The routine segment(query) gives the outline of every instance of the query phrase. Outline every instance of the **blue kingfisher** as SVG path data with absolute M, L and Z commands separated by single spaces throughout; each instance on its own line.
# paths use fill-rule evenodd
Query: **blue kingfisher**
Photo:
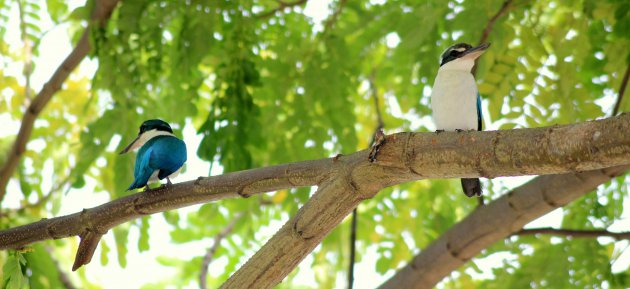
M 119 153 L 122 154 L 140 148 L 136 157 L 134 172 L 134 182 L 129 186 L 128 190 L 144 187 L 150 182 L 156 182 L 165 178 L 170 186 L 171 183 L 170 178 L 177 176 L 187 159 L 187 152 L 185 143 L 181 140 L 175 137 L 169 124 L 159 119 L 151 119 L 142 123 L 139 130 L 138 136 L 124 149 Z

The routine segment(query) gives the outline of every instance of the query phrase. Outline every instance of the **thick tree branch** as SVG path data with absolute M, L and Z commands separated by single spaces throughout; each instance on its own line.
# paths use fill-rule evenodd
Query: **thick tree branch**
M 236 223 L 242 218 L 243 214 L 238 214 L 237 216 L 233 217 L 232 221 L 218 234 L 214 238 L 212 246 L 208 249 L 202 261 L 202 264 L 200 272 L 200 289 L 207 289 L 207 277 L 209 264 L 211 263 L 219 247 L 222 240 L 227 237 L 227 235 L 231 233 Z
M 557 208 L 565 205 L 592 191 L 598 186 L 606 182 L 630 169 L 629 165 L 615 167 L 578 173 L 541 176 L 536 178 L 496 200 L 476 210 L 463 220 L 455 225 L 411 260 L 411 262 L 398 271 L 394 276 L 379 287 L 381 289 L 406 288 L 421 289 L 433 288 L 438 282 L 486 248 L 494 243 L 520 231 L 523 226 Z
M 100 237 L 110 229 L 122 223 L 147 215 L 201 203 L 209 202 L 227 198 L 247 197 L 259 193 L 304 186 L 311 186 L 316 185 L 331 174 L 333 169 L 331 159 L 314 160 L 225 174 L 220 176 L 208 177 L 164 187 L 127 196 L 91 209 L 86 209 L 81 212 L 70 215 L 43 220 L 27 225 L 6 230 L 0 232 L 0 249 L 16 249 L 41 240 L 65 238 L 72 236 L 81 236 L 82 240 L 75 262 L 74 268 L 89 262 L 91 257 L 90 252 L 94 245 L 87 244 L 97 242 Z
M 613 232 L 606 230 L 576 230 L 566 229 L 544 228 L 537 228 L 535 229 L 522 229 L 514 233 L 513 235 L 532 235 L 543 234 L 559 236 L 577 238 L 590 238 L 607 237 L 611 237 L 617 240 L 630 240 L 630 232 Z
M 611 131 L 595 133 L 605 127 L 612 128 L 618 125 L 603 124 L 596 130 L 588 129 L 576 134 L 579 125 L 560 126 L 551 128 L 489 132 L 449 133 L 446 138 L 452 138 L 450 143 L 440 137 L 444 134 L 404 133 L 389 136 L 378 157 L 377 166 L 366 163 L 363 155 L 358 159 L 355 154 L 337 159 L 341 166 L 334 177 L 321 184 L 312 198 L 245 264 L 220 288 L 271 288 L 277 284 L 308 254 L 316 247 L 319 243 L 361 200 L 372 197 L 378 190 L 386 186 L 422 178 L 449 177 L 468 177 L 510 175 L 514 173 L 522 174 L 541 173 L 552 173 L 548 164 L 542 164 L 540 160 L 549 159 L 551 151 L 556 159 L 575 169 L 581 166 L 574 162 L 577 156 L 555 155 L 569 148 L 577 148 L 582 141 L 590 143 L 589 147 L 594 148 L 591 139 L 622 134 L 627 127 L 615 128 Z M 504 219 L 501 213 L 497 215 L 485 215 L 490 224 Z M 628 150 L 624 149 L 619 164 L 627 164 L 630 160 Z M 551 140 L 561 136 L 566 141 L 571 139 L 569 146 Z M 495 226 L 481 226 L 485 234 L 492 234 Z M 598 151 L 584 148 L 580 159 Z M 512 141 L 506 142 L 495 137 L 504 134 Z M 469 150 L 454 152 L 456 147 L 469 147 Z M 498 165 L 503 168 L 501 174 L 492 168 Z M 463 159 L 469 157 L 476 160 L 467 164 Z M 518 210 L 522 217 L 533 213 Z M 561 203 L 562 199 L 551 198 L 553 202 Z M 486 212 L 488 208 L 481 208 L 476 212 Z M 468 142 L 475 138 L 475 146 Z M 404 286 L 395 286 L 389 288 L 407 288 Z M 454 251 L 461 255 L 468 252 Z M 466 224 L 472 228 L 477 224 Z M 541 134 L 529 134 L 537 131 Z M 539 164 L 530 167 L 535 162 Z M 508 206 L 507 200 L 503 205 Z M 439 147 L 439 151 L 433 149 Z
M 24 113 L 22 120 L 20 129 L 12 147 L 6 159 L 6 161 L 0 169 L 0 204 L 6 193 L 7 185 L 25 151 L 27 143 L 31 135 L 35 121 L 37 117 L 47 104 L 55 93 L 60 90 L 63 83 L 71 73 L 88 53 L 90 49 L 89 38 L 90 31 L 94 25 L 102 26 L 109 17 L 119 1 L 120 0 L 102 0 L 96 1 L 91 22 L 83 33 L 79 41 L 74 49 L 57 69 L 49 80 L 42 89 L 32 101 Z
M 410 181 L 431 178 L 490 177 L 538 174 L 552 174 L 597 169 L 630 164 L 630 113 L 612 118 L 570 125 L 508 131 L 425 133 L 400 133 L 388 136 L 378 155 L 376 163 L 368 162 L 368 150 L 346 156 L 267 167 L 199 179 L 131 195 L 72 215 L 47 219 L 27 225 L 0 231 L 0 249 L 16 249 L 41 240 L 64 238 L 79 235 L 86 239 L 95 240 L 114 226 L 142 216 L 195 204 L 302 186 L 318 185 L 318 191 L 270 241 L 223 286 L 227 288 L 247 288 L 253 284 L 260 288 L 270 288 L 282 280 L 319 242 L 331 230 L 362 200 L 371 197 L 379 190 L 385 187 Z M 94 245 L 79 246 L 89 252 Z M 86 256 L 82 251 L 76 255 Z
M 619 111 L 620 105 L 623 99 L 624 94 L 630 77 L 630 63 L 629 63 L 624 75 L 619 89 L 619 93 L 614 107 L 612 115 L 616 115 Z

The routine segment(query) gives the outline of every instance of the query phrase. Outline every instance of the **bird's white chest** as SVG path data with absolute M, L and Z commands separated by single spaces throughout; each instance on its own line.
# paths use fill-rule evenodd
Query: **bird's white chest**
M 478 121 L 477 110 L 477 99 L 478 89 L 473 75 L 469 71 L 453 70 L 440 70 L 436 77 L 432 91 L 431 99 L 432 115 L 437 130 L 441 130 L 452 131 L 457 129 L 468 130 L 476 130 Z
M 159 182 L 160 180 L 158 177 L 160 170 L 155 170 L 150 177 L 148 182 L 151 183 Z M 167 177 L 170 179 L 176 178 L 180 173 L 182 169 L 182 167 L 179 168 L 179 169 Z

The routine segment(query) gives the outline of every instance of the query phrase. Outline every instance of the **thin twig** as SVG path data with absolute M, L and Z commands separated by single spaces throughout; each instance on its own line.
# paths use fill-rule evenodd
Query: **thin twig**
M 54 187 L 45 195 L 39 198 L 36 202 L 32 203 L 28 203 L 18 208 L 14 209 L 5 209 L 0 212 L 0 218 L 8 217 L 12 215 L 19 215 L 24 213 L 28 209 L 39 207 L 45 204 L 56 192 L 60 190 L 64 187 L 70 182 L 71 177 L 69 174 L 63 181 L 59 183 Z M 64 193 L 67 193 L 71 187 L 69 185 Z
M 231 233 L 235 225 L 243 216 L 243 214 L 237 214 L 233 219 L 221 232 L 214 237 L 213 245 L 208 249 L 203 259 L 201 268 L 200 277 L 200 289 L 207 289 L 207 277 L 209 264 L 211 263 L 217 250 L 218 250 L 220 243 L 227 235 Z
M 369 87 L 372 98 L 374 103 L 375 111 L 377 115 L 377 127 L 375 131 L 375 132 L 380 129 L 384 128 L 384 123 L 382 115 L 380 106 L 378 90 L 375 84 L 376 71 L 374 68 L 368 78 Z
M 490 18 L 483 31 L 478 43 L 480 45 L 486 42 L 488 39 L 492 31 L 497 20 L 508 12 L 511 7 L 513 0 L 506 0 L 502 5 L 495 15 Z M 477 65 L 475 65 L 472 70 L 472 74 L 476 76 Z
M 523 229 L 519 231 L 514 233 L 513 235 L 527 235 L 544 234 L 567 237 L 580 238 L 588 238 L 607 237 L 611 237 L 617 240 L 630 240 L 630 232 L 613 232 L 606 230 L 577 230 L 565 229 L 543 228 L 539 228 L 535 229 Z
M 309 0 L 300 0 L 293 2 L 289 3 L 282 1 L 277 1 L 279 5 L 279 6 L 273 9 L 256 15 L 255 18 L 261 19 L 265 19 L 273 16 L 278 12 L 282 11 L 286 8 L 297 6 L 299 6 L 304 4 Z
M 355 208 L 352 213 L 351 222 L 350 246 L 350 259 L 349 263 L 348 284 L 348 288 L 353 289 L 354 275 L 354 269 L 356 249 L 356 241 L 357 219 L 357 209 Z
M 325 21 L 323 35 L 325 35 L 330 31 L 332 30 L 337 21 L 339 16 L 342 12 L 344 8 L 347 1 L 348 0 L 339 0 L 338 6 L 337 7 L 331 16 Z
M 370 145 L 374 151 L 370 153 L 369 159 L 372 161 L 376 161 L 376 155 L 380 146 L 384 140 L 384 136 L 383 132 L 384 124 L 380 106 L 378 90 L 375 83 L 376 69 L 373 68 L 368 78 L 369 88 L 369 92 L 374 103 L 375 111 L 377 115 L 377 126 L 374 132 L 372 141 Z M 350 247 L 350 256 L 348 278 L 348 288 L 353 289 L 354 273 L 354 268 L 356 256 L 356 240 L 357 218 L 358 217 L 357 208 L 354 208 L 352 213 L 351 224 Z M 380 145 L 377 144 L 378 141 Z
M 27 209 L 32 208 L 38 207 L 42 205 L 48 201 L 53 195 L 62 189 L 70 182 L 71 178 L 71 174 L 69 174 L 65 179 L 60 182 L 55 186 L 45 195 L 38 199 L 36 202 L 32 203 L 25 204 L 25 205 L 17 209 L 18 213 L 22 212 Z
M 0 168 L 0 204 L 5 196 L 8 183 L 18 165 L 20 159 L 26 150 L 26 145 L 32 133 L 35 120 L 51 99 L 54 94 L 61 89 L 63 83 L 88 53 L 90 49 L 90 32 L 94 25 L 102 27 L 120 0 L 104 0 L 95 2 L 95 7 L 92 14 L 90 23 L 83 33 L 79 41 L 74 49 L 67 57 L 57 69 L 30 104 L 24 113 L 18 134 L 8 155 L 4 165 Z
M 619 90 L 619 93 L 613 111 L 612 116 L 617 115 L 621 103 L 628 83 L 630 76 L 630 63 L 629 63 L 625 73 L 622 80 Z
M 510 8 L 513 1 L 514 0 L 506 0 L 502 5 L 501 7 L 494 16 L 490 18 L 487 24 L 482 33 L 482 35 L 480 39 L 479 44 L 481 44 L 487 41 L 489 37 L 489 36 L 492 31 L 497 20 L 508 12 Z
M 58 273 L 60 282 L 64 285 L 65 288 L 70 289 L 75 289 L 77 288 L 72 282 L 70 278 L 66 272 L 62 269 L 60 264 L 59 263 L 53 256 L 53 249 L 49 246 L 45 246 L 46 251 L 48 252 Z
M 375 69 L 373 69 L 368 80 L 370 88 L 370 93 L 375 105 L 375 111 L 377 115 L 377 124 L 370 147 L 370 152 L 368 158 L 370 162 L 375 162 L 378 154 L 379 149 L 381 148 L 385 141 L 385 135 L 383 131 L 384 125 L 383 117 L 382 116 L 379 102 L 378 91 L 374 79 L 376 74 Z

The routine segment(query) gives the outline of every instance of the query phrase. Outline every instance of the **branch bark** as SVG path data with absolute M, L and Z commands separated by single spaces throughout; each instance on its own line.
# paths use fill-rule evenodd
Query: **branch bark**
M 312 198 L 258 252 L 233 275 L 221 288 L 271 288 L 280 282 L 362 199 L 370 198 L 382 187 L 421 178 L 444 177 L 466 177 L 511 175 L 509 167 L 519 171 L 519 174 L 529 174 L 534 167 L 525 164 L 533 160 L 520 153 L 533 154 L 551 149 L 555 154 L 569 147 L 548 141 L 550 136 L 557 133 L 556 129 L 569 129 L 563 132 L 565 142 L 571 138 L 572 147 L 580 137 L 570 131 L 569 126 L 551 128 L 518 130 L 495 132 L 469 132 L 467 136 L 476 135 L 475 139 L 479 142 L 461 155 L 447 148 L 464 147 L 472 145 L 466 141 L 467 137 L 456 133 L 447 134 L 456 142 L 447 145 L 441 142 L 440 135 L 419 133 L 411 134 L 397 134 L 388 137 L 382 149 L 378 159 L 380 166 L 367 165 L 363 156 L 358 159 L 352 155 L 338 160 L 343 163 L 335 178 L 321 184 Z M 509 147 L 503 141 L 489 142 L 482 141 L 483 136 L 509 134 L 511 141 Z M 469 157 L 476 159 L 477 165 L 467 166 L 461 158 Z M 516 136 L 526 131 L 532 132 L 542 130 L 540 135 Z M 492 172 L 493 165 L 499 165 L 503 167 L 503 173 Z M 558 158 L 568 163 L 572 163 L 570 156 L 565 155 Z M 540 162 L 537 166 L 540 172 L 549 173 Z M 602 135 L 591 131 L 590 136 L 583 139 L 593 139 L 593 132 L 599 139 Z M 488 155 L 475 153 L 476 149 L 487 150 Z M 432 150 L 435 145 L 450 152 Z M 488 215 L 490 221 L 502 218 Z M 492 225 L 484 227 L 492 232 Z M 404 286 L 395 286 L 389 288 L 407 288 Z M 537 147 L 530 150 L 525 148 L 530 146 Z M 536 159 L 544 159 L 539 154 Z M 489 209 L 483 208 L 477 211 L 484 211 Z M 624 158 L 628 161 L 627 151 Z M 505 159 L 499 156 L 505 154 Z
M 479 208 L 446 232 L 438 239 L 432 243 L 387 281 L 378 288 L 381 289 L 406 288 L 421 289 L 433 288 L 441 280 L 480 252 L 494 243 L 516 233 L 526 224 L 557 208 L 565 205 L 592 191 L 598 186 L 606 182 L 630 169 L 629 165 L 615 167 L 578 173 L 542 176 L 536 178 L 487 205 Z
M 64 238 L 72 236 L 80 236 L 82 240 L 73 266 L 73 270 L 89 262 L 94 249 L 101 236 L 110 229 L 122 223 L 147 215 L 201 203 L 209 202 L 227 198 L 248 197 L 255 194 L 303 186 L 311 186 L 317 184 L 331 173 L 330 158 L 303 162 L 231 173 L 219 176 L 200 178 L 196 180 L 163 187 L 127 196 L 91 209 L 85 209 L 81 212 L 65 216 L 42 220 L 31 224 L 6 230 L 0 232 L 0 249 L 15 249 L 23 247 L 31 243 L 44 240 Z
M 630 240 L 630 232 L 613 232 L 606 230 L 576 230 L 566 229 L 544 228 L 538 228 L 534 229 L 523 229 L 512 234 L 521 236 L 526 235 L 535 235 L 542 234 L 576 238 L 586 238 L 609 237 L 613 238 L 616 240 Z
M 20 129 L 17 136 L 4 164 L 0 169 L 0 205 L 6 194 L 7 185 L 25 151 L 27 143 L 31 135 L 35 121 L 37 117 L 47 104 L 55 93 L 60 90 L 63 83 L 71 73 L 88 53 L 90 49 L 89 38 L 90 31 L 95 24 L 98 27 L 102 27 L 120 0 L 101 0 L 96 2 L 92 13 L 91 20 L 74 49 L 67 57 L 57 69 L 42 89 L 32 101 L 24 113 L 22 120 Z
M 318 186 L 317 192 L 279 232 L 251 259 L 224 284 L 223 288 L 249 288 L 254 284 L 259 288 L 270 288 L 279 282 L 362 200 L 373 196 L 382 188 L 405 182 L 429 178 L 490 177 L 538 174 L 553 174 L 597 169 L 630 164 L 630 113 L 607 119 L 570 125 L 506 131 L 425 133 L 401 133 L 390 135 L 380 150 L 375 163 L 367 161 L 368 151 L 364 150 L 345 156 L 281 165 L 204 178 L 131 195 L 75 214 L 44 220 L 23 226 L 0 231 L 0 249 L 16 249 L 38 241 L 81 235 L 83 238 L 97 241 L 106 231 L 117 225 L 145 215 L 226 198 L 245 197 L 260 193 L 302 186 Z M 87 244 L 78 246 L 90 252 L 95 246 Z M 86 254 L 78 251 L 77 256 Z

